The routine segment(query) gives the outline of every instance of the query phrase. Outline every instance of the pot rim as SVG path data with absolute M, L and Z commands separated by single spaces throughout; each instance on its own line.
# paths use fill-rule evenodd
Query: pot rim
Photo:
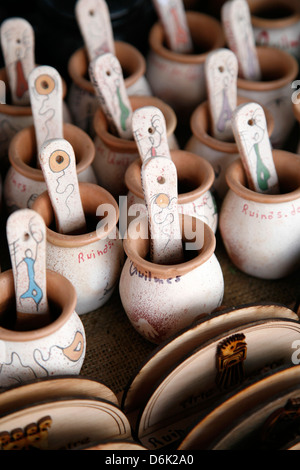
M 109 126 L 107 118 L 100 107 L 98 107 L 94 115 L 93 122 L 94 129 L 96 134 L 105 145 L 111 150 L 120 153 L 129 153 L 131 154 L 138 153 L 137 145 L 134 139 L 126 139 L 116 136 L 109 131 Z M 149 96 L 132 95 L 128 97 L 133 110 L 146 106 L 155 106 L 161 110 L 166 120 L 166 128 L 167 136 L 170 137 L 175 131 L 177 124 L 177 117 L 173 109 L 166 103 L 157 97 Z
M 231 154 L 238 153 L 238 148 L 236 142 L 230 141 L 222 141 L 214 137 L 209 133 L 210 121 L 210 116 L 209 105 L 208 101 L 203 101 L 194 111 L 191 117 L 190 121 L 190 125 L 193 135 L 202 143 L 208 147 L 223 153 L 227 153 Z M 266 118 L 269 138 L 272 134 L 274 129 L 274 119 L 271 113 L 262 105 Z M 237 106 L 238 106 L 244 103 L 249 103 L 253 101 L 245 97 L 237 96 Z
M 100 233 L 95 230 L 81 234 L 76 235 L 62 234 L 55 231 L 49 228 L 52 222 L 55 218 L 54 212 L 48 192 L 47 190 L 37 197 L 33 204 L 32 209 L 37 211 L 44 219 L 46 226 L 46 233 L 47 241 L 53 245 L 68 248 L 72 248 L 84 246 L 106 238 L 116 228 L 119 218 L 119 207 L 113 196 L 105 189 L 96 184 L 79 182 L 79 187 L 83 208 L 85 215 L 91 215 L 96 216 L 96 211 L 100 203 L 113 205 L 114 213 L 109 215 L 108 220 L 110 230 L 104 233 Z M 92 197 L 86 195 L 92 191 Z
M 77 296 L 74 286 L 65 277 L 58 273 L 47 269 L 47 294 L 49 299 L 55 303 L 59 302 L 58 306 L 62 308 L 62 312 L 54 321 L 47 325 L 37 329 L 28 331 L 16 331 L 10 330 L 0 327 L 0 340 L 4 341 L 19 342 L 24 342 L 35 341 L 50 336 L 60 329 L 65 324 L 75 311 L 77 300 Z M 11 299 L 15 294 L 14 279 L 12 270 L 8 270 L 0 274 L 0 284 L 6 286 L 4 293 L 7 300 Z M 59 301 L 57 298 L 59 294 Z
M 146 69 L 146 62 L 143 56 L 136 47 L 128 43 L 121 41 L 114 41 L 115 49 L 115 54 L 123 70 L 126 70 L 128 57 L 135 61 L 132 73 L 124 79 L 125 87 L 128 88 L 137 82 L 141 77 L 145 75 Z M 85 46 L 83 46 L 74 51 L 68 62 L 68 72 L 73 82 L 81 89 L 85 90 L 91 94 L 96 95 L 95 89 L 91 81 L 87 78 L 85 78 L 88 73 L 89 62 L 87 52 Z M 78 61 L 80 65 L 80 71 L 78 71 Z
M 191 33 L 192 38 L 196 38 L 196 34 L 201 34 L 201 25 L 208 23 L 212 28 L 214 27 L 218 34 L 211 34 L 211 36 L 214 40 L 212 43 L 210 48 L 206 52 L 198 54 L 184 54 L 175 52 L 164 46 L 164 37 L 165 39 L 164 29 L 162 23 L 159 21 L 154 24 L 150 30 L 149 35 L 149 42 L 150 50 L 154 52 L 161 57 L 172 62 L 175 62 L 183 64 L 204 64 L 207 56 L 211 51 L 225 46 L 225 37 L 222 26 L 218 20 L 210 15 L 194 11 L 186 11 L 187 22 Z
M 193 230 L 197 227 L 197 233 L 201 233 L 198 230 L 202 230 L 204 234 L 203 246 L 202 247 L 194 258 L 179 264 L 171 265 L 162 265 L 154 263 L 145 259 L 149 251 L 149 239 L 147 238 L 132 239 L 127 236 L 124 240 L 123 243 L 124 250 L 128 258 L 137 268 L 141 272 L 145 274 L 151 272 L 152 275 L 162 279 L 174 278 L 177 276 L 182 276 L 188 273 L 207 262 L 214 253 L 216 245 L 216 238 L 211 228 L 201 220 L 185 214 L 179 214 L 179 218 L 183 232 L 184 234 L 183 225 L 185 220 L 189 220 L 192 224 Z M 146 216 L 132 222 L 130 224 L 141 224 L 142 228 L 141 232 L 146 233 L 145 231 L 148 226 L 148 220 Z M 183 238 L 184 242 L 189 240 Z
M 258 1 L 248 0 L 251 16 L 251 22 L 254 27 L 266 29 L 266 28 L 279 29 L 286 28 L 300 21 L 300 5 L 298 1 L 292 0 L 272 0 L 272 6 L 269 0 L 260 0 Z M 270 7 L 270 10 L 279 6 L 284 6 L 291 9 L 291 14 L 284 18 L 270 19 L 272 18 L 263 18 L 258 15 L 259 11 L 262 6 L 271 6 Z
M 45 182 L 42 170 L 31 166 L 24 161 L 27 155 L 22 152 L 30 151 L 31 155 L 31 161 L 36 151 L 36 138 L 34 124 L 21 130 L 12 138 L 8 153 L 10 163 L 13 168 L 22 175 L 29 179 L 40 182 Z M 86 132 L 74 125 L 69 123 L 63 123 L 63 129 L 66 140 L 68 140 L 73 147 L 76 159 L 78 159 L 76 166 L 77 174 L 81 173 L 91 165 L 95 156 L 95 147 L 93 142 Z M 26 148 L 22 143 L 25 138 L 29 138 L 31 145 L 30 149 Z M 80 152 L 76 151 L 78 145 L 81 147 Z M 76 146 L 73 144 L 76 142 Z
M 283 150 L 273 149 L 273 155 L 274 163 L 278 174 L 279 184 L 282 171 L 292 166 L 298 166 L 298 171 L 291 169 L 290 173 L 298 177 L 299 180 L 297 189 L 281 194 L 264 194 L 253 191 L 246 187 L 246 176 L 241 159 L 238 159 L 230 164 L 226 172 L 226 180 L 229 187 L 237 196 L 247 200 L 264 204 L 276 204 L 290 202 L 300 198 L 300 160 L 298 155 Z
M 197 186 L 194 190 L 184 193 L 178 194 L 178 204 L 186 204 L 194 201 L 211 189 L 214 182 L 215 176 L 214 171 L 210 163 L 204 158 L 186 150 L 170 150 L 171 158 L 176 167 L 179 181 L 180 181 L 180 161 L 184 162 L 184 164 L 188 164 L 187 160 L 194 161 L 199 171 L 204 172 L 203 179 L 200 184 L 196 181 Z M 144 199 L 144 196 L 140 177 L 142 162 L 140 158 L 138 158 L 130 164 L 125 173 L 125 183 L 129 191 L 141 199 Z M 195 180 L 198 179 L 199 172 L 198 171 L 192 174 L 195 178 Z
M 250 80 L 238 77 L 237 82 L 237 88 L 241 90 L 264 92 L 279 89 L 291 83 L 298 75 L 299 68 L 297 60 L 290 54 L 276 47 L 268 46 L 256 46 L 256 49 L 260 66 L 263 74 L 264 72 L 264 57 L 268 56 L 272 53 L 274 57 L 273 64 L 279 64 L 281 69 L 283 64 L 285 67 L 284 71 L 278 78 L 258 81 Z

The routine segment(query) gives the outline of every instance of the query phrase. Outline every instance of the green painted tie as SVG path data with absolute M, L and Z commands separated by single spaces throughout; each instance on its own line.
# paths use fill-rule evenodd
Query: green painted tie
M 122 128 L 125 132 L 126 128 L 126 121 L 129 115 L 129 111 L 127 107 L 124 104 L 122 100 L 120 92 L 120 88 L 118 86 L 117 90 L 117 94 L 120 108 L 121 112 L 121 117 L 120 119 Z
M 254 146 L 255 151 L 257 158 L 257 180 L 259 188 L 264 191 L 268 189 L 268 181 L 270 178 L 270 173 L 267 168 L 264 164 L 261 158 L 258 145 L 257 142 Z

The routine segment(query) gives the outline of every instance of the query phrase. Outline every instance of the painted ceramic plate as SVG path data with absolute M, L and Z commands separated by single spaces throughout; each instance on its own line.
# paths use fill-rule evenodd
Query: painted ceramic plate
M 5 450 L 74 450 L 90 443 L 99 442 L 107 440 L 118 439 L 126 440 L 132 437 L 129 423 L 126 417 L 116 405 L 97 398 L 71 398 L 67 399 L 58 399 L 25 407 L 4 415 L 0 416 L 0 449 Z
M 128 418 L 133 428 L 135 427 L 137 418 L 138 411 L 146 402 L 149 397 L 149 393 L 160 380 L 162 376 L 164 376 L 185 356 L 213 337 L 242 324 L 246 324 L 253 321 L 266 320 L 270 318 L 285 318 L 297 321 L 298 317 L 293 311 L 284 306 L 276 304 L 251 304 L 221 311 L 204 317 L 194 324 L 189 328 L 184 330 L 172 338 L 156 348 L 143 364 L 132 380 L 128 384 L 122 397 L 121 407 Z
M 300 325 L 298 321 L 283 319 L 270 319 L 240 326 L 212 339 L 181 360 L 160 382 L 155 388 L 146 404 L 141 410 L 137 422 L 136 433 L 141 444 L 152 450 L 162 448 L 175 443 L 179 445 L 198 416 L 206 410 L 214 406 L 215 402 L 227 393 L 243 383 L 247 387 L 247 381 L 259 376 L 262 371 L 275 366 L 293 365 L 291 345 L 300 340 Z

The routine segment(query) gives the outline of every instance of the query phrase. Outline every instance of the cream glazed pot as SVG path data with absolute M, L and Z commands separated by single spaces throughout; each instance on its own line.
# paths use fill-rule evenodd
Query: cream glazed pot
M 274 129 L 271 137 L 271 141 L 274 148 L 283 148 L 285 143 L 294 127 L 295 121 L 292 105 L 293 83 L 298 74 L 298 64 L 295 58 L 284 51 L 274 47 L 260 46 L 256 47 L 263 80 L 255 81 L 238 78 L 237 82 L 238 94 L 260 104 L 270 111 L 274 119 Z
M 43 174 L 41 169 L 37 168 L 36 163 L 37 154 L 36 145 L 35 128 L 31 126 L 18 132 L 14 137 L 11 142 L 9 150 L 9 160 L 11 165 L 5 178 L 4 185 L 4 198 L 6 207 L 9 213 L 22 208 L 31 208 L 34 201 L 37 197 L 47 189 Z M 72 124 L 64 124 L 63 129 L 65 139 L 69 141 L 75 152 L 77 173 L 79 181 L 86 182 L 95 183 L 96 179 L 92 165 L 93 160 L 95 156 L 95 150 L 93 142 L 87 134 L 76 126 Z
M 93 85 L 89 78 L 89 74 L 88 70 L 89 64 L 86 49 L 83 47 L 74 52 L 69 60 L 68 67 L 69 74 L 72 80 L 68 96 L 68 104 L 72 117 L 74 123 L 85 131 L 93 138 L 95 134 L 93 124 L 93 120 L 95 112 L 99 107 L 99 102 Z M 153 95 L 145 75 L 146 69 L 146 62 L 142 54 L 131 44 L 120 41 L 114 41 L 116 57 L 119 61 L 122 68 L 127 92 L 129 96 L 134 95 Z
M 119 209 L 114 197 L 100 186 L 88 183 L 79 183 L 80 194 L 87 223 L 87 233 L 77 235 L 61 234 L 55 231 L 54 222 L 54 214 L 48 192 L 41 194 L 34 203 L 32 209 L 37 211 L 43 218 L 46 224 L 47 248 L 47 268 L 59 273 L 68 279 L 75 288 L 77 296 L 76 312 L 80 315 L 93 311 L 105 304 L 111 296 L 118 282 L 124 260 L 124 251 L 117 227 L 119 215 Z M 107 233 L 101 225 L 101 220 L 108 225 Z
M 292 55 L 299 61 L 300 59 L 300 4 L 298 0 L 248 0 L 251 16 L 251 20 L 255 37 L 256 44 L 261 45 L 278 47 Z
M 213 167 L 215 176 L 212 188 L 213 193 L 217 196 L 219 200 L 223 199 L 228 189 L 225 175 L 228 167 L 233 161 L 239 158 L 239 154 L 236 142 L 234 140 L 230 141 L 222 141 L 216 138 L 211 134 L 210 125 L 211 120 L 208 101 L 205 101 L 196 108 L 191 117 L 190 124 L 192 134 L 186 144 L 185 149 L 206 159 Z M 268 110 L 264 109 L 267 123 L 268 135 L 271 136 L 274 128 L 274 120 L 271 114 Z M 237 97 L 237 105 L 248 102 L 247 98 Z
M 135 139 L 126 139 L 116 136 L 110 132 L 108 121 L 102 110 L 98 107 L 94 117 L 94 127 L 96 134 L 94 141 L 95 147 L 95 158 L 93 162 L 93 167 L 97 180 L 98 184 L 106 189 L 117 199 L 121 195 L 125 195 L 127 192 L 125 181 L 125 173 L 130 164 L 139 157 L 139 153 Z M 169 149 L 175 149 L 179 147 L 174 133 L 177 123 L 176 115 L 172 108 L 159 99 L 152 96 L 130 96 L 129 100 L 133 111 L 144 106 L 152 106 L 156 107 L 162 112 L 166 122 L 166 131 L 168 139 Z
M 146 76 L 152 90 L 153 94 L 167 103 L 173 108 L 178 118 L 183 116 L 189 116 L 196 106 L 206 98 L 206 86 L 205 81 L 204 66 L 207 54 L 211 51 L 225 46 L 225 39 L 222 27 L 218 20 L 210 16 L 194 11 L 187 11 L 186 14 L 188 25 L 194 46 L 194 53 L 188 54 L 175 53 L 165 46 L 165 37 L 163 27 L 160 22 L 155 23 L 151 29 L 149 35 L 149 52 L 147 60 L 147 69 Z
M 200 244 L 201 248 L 189 253 L 189 259 L 181 264 L 171 265 L 159 265 L 148 260 L 149 246 L 149 239 L 145 234 L 147 233 L 148 221 L 147 216 L 131 222 L 128 237 L 124 239 L 124 250 L 128 256 L 121 274 L 119 288 L 121 300 L 125 311 L 134 328 L 146 339 L 157 344 L 189 325 L 202 314 L 211 312 L 222 303 L 224 292 L 224 281 L 222 271 L 214 252 L 216 243 L 215 237 L 211 229 L 204 223 L 196 218 L 180 214 L 183 241 L 191 242 L 190 237 L 186 240 L 184 236 L 185 232 L 185 224 L 193 223 L 193 229 L 201 239 Z M 137 227 L 141 227 L 141 236 L 129 235 L 136 234 Z
M 220 214 L 219 226 L 221 235 L 227 252 L 233 263 L 242 271 L 257 278 L 268 279 L 279 279 L 288 275 L 298 268 L 300 264 L 300 160 L 299 156 L 289 152 L 278 150 L 273 150 L 273 157 L 278 176 L 281 192 L 277 195 L 270 195 L 254 192 L 247 188 L 245 182 L 245 174 L 240 160 L 233 162 L 227 171 L 227 181 L 230 188 L 223 203 Z
M 12 271 L 8 270 L 0 274 L 0 382 L 0 390 L 6 388 L 41 378 L 45 378 L 57 375 L 79 375 L 84 361 L 86 350 L 86 340 L 84 326 L 75 310 L 76 298 L 75 290 L 70 282 L 60 275 L 47 270 L 47 293 L 50 308 L 53 318 L 49 323 L 39 328 L 26 331 L 17 331 L 9 327 L 15 313 L 15 296 L 14 283 Z
M 199 156 L 189 152 L 181 150 L 171 150 L 171 157 L 176 167 L 178 178 L 178 213 L 185 214 L 198 218 L 207 224 L 215 234 L 217 229 L 218 221 L 218 214 L 215 199 L 211 191 L 214 181 L 214 172 L 210 163 L 203 158 Z M 142 164 L 141 159 L 137 159 L 128 168 L 125 175 L 125 180 L 128 191 L 127 198 L 128 216 L 133 211 L 138 211 L 143 215 L 147 215 L 147 211 L 145 205 L 141 180 L 141 168 Z M 130 216 L 127 221 L 131 221 Z

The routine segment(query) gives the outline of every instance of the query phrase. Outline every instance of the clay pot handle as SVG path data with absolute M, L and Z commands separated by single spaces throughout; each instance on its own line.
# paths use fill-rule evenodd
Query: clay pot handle
M 63 89 L 61 76 L 54 67 L 46 66 L 38 66 L 30 73 L 28 82 L 29 84 L 30 98 L 37 142 L 38 155 L 40 154 L 41 148 L 44 142 L 51 139 L 58 138 L 63 138 Z M 39 157 L 37 161 L 39 168 Z
M 221 18 L 228 46 L 236 54 L 239 65 L 239 77 L 250 80 L 255 80 L 257 81 L 261 79 L 261 72 L 256 50 L 254 34 L 251 22 L 251 18 L 249 6 L 246 0 L 227 0 L 221 8 Z
M 110 126 L 111 131 L 116 135 L 120 137 L 128 140 L 132 139 L 132 110 L 125 84 L 122 69 L 120 63 L 114 54 L 110 53 L 106 53 L 99 56 L 90 63 L 89 69 L 90 77 L 101 105 L 101 107 L 106 116 Z
M 279 194 L 278 178 L 273 159 L 272 149 L 269 138 L 267 128 L 266 118 L 262 107 L 256 103 L 247 103 L 237 107 L 232 116 L 232 127 L 234 135 L 245 171 L 247 177 L 249 188 L 257 192 L 269 194 Z
M 169 48 L 173 51 L 179 53 L 192 53 L 193 49 L 193 44 L 185 13 L 184 4 L 182 0 L 154 0 L 153 2 L 157 13 L 163 26 Z
M 14 17 L 4 21 L 1 26 L 1 42 L 3 55 L 7 74 L 11 93 L 11 98 L 14 105 L 28 106 L 30 102 L 28 87 L 28 76 L 35 66 L 34 43 L 35 45 L 34 31 L 30 23 L 26 19 Z
M 150 234 L 150 255 L 152 262 L 159 264 L 176 264 L 183 261 L 183 250 L 182 237 L 179 219 L 177 202 L 178 198 L 177 181 L 177 173 L 175 165 L 170 159 L 165 157 L 155 156 L 144 161 L 141 171 L 141 177 L 145 201 L 148 213 L 148 219 Z
M 208 96 L 208 101 L 211 119 L 211 132 L 214 137 L 222 141 L 234 141 L 231 123 L 232 112 L 237 107 L 237 88 L 238 66 L 236 55 L 228 49 L 222 48 L 208 54 L 205 64 L 205 71 L 206 85 Z
M 153 106 L 145 106 L 134 111 L 132 118 L 132 132 L 138 148 L 141 159 L 143 161 L 150 157 L 157 156 L 163 156 L 171 159 L 166 126 L 166 120 L 161 110 Z
M 40 157 L 40 163 L 56 219 L 56 227 L 58 232 L 64 234 L 78 234 L 86 231 L 86 222 L 79 190 L 78 178 L 76 171 L 76 164 L 74 151 L 70 143 L 64 139 L 53 139 L 46 142 L 42 145 Z
M 22 209 L 15 212 L 8 217 L 6 229 L 8 245 L 9 247 L 14 280 L 18 328 L 21 324 L 40 325 L 41 317 L 45 320 L 49 314 L 49 309 L 47 297 L 46 280 L 46 229 L 44 221 L 38 213 L 30 209 Z
M 78 0 L 75 6 L 75 14 L 77 22 L 87 50 L 89 61 L 91 61 L 103 53 L 110 52 L 115 54 L 114 39 L 109 10 L 107 4 L 104 0 Z

